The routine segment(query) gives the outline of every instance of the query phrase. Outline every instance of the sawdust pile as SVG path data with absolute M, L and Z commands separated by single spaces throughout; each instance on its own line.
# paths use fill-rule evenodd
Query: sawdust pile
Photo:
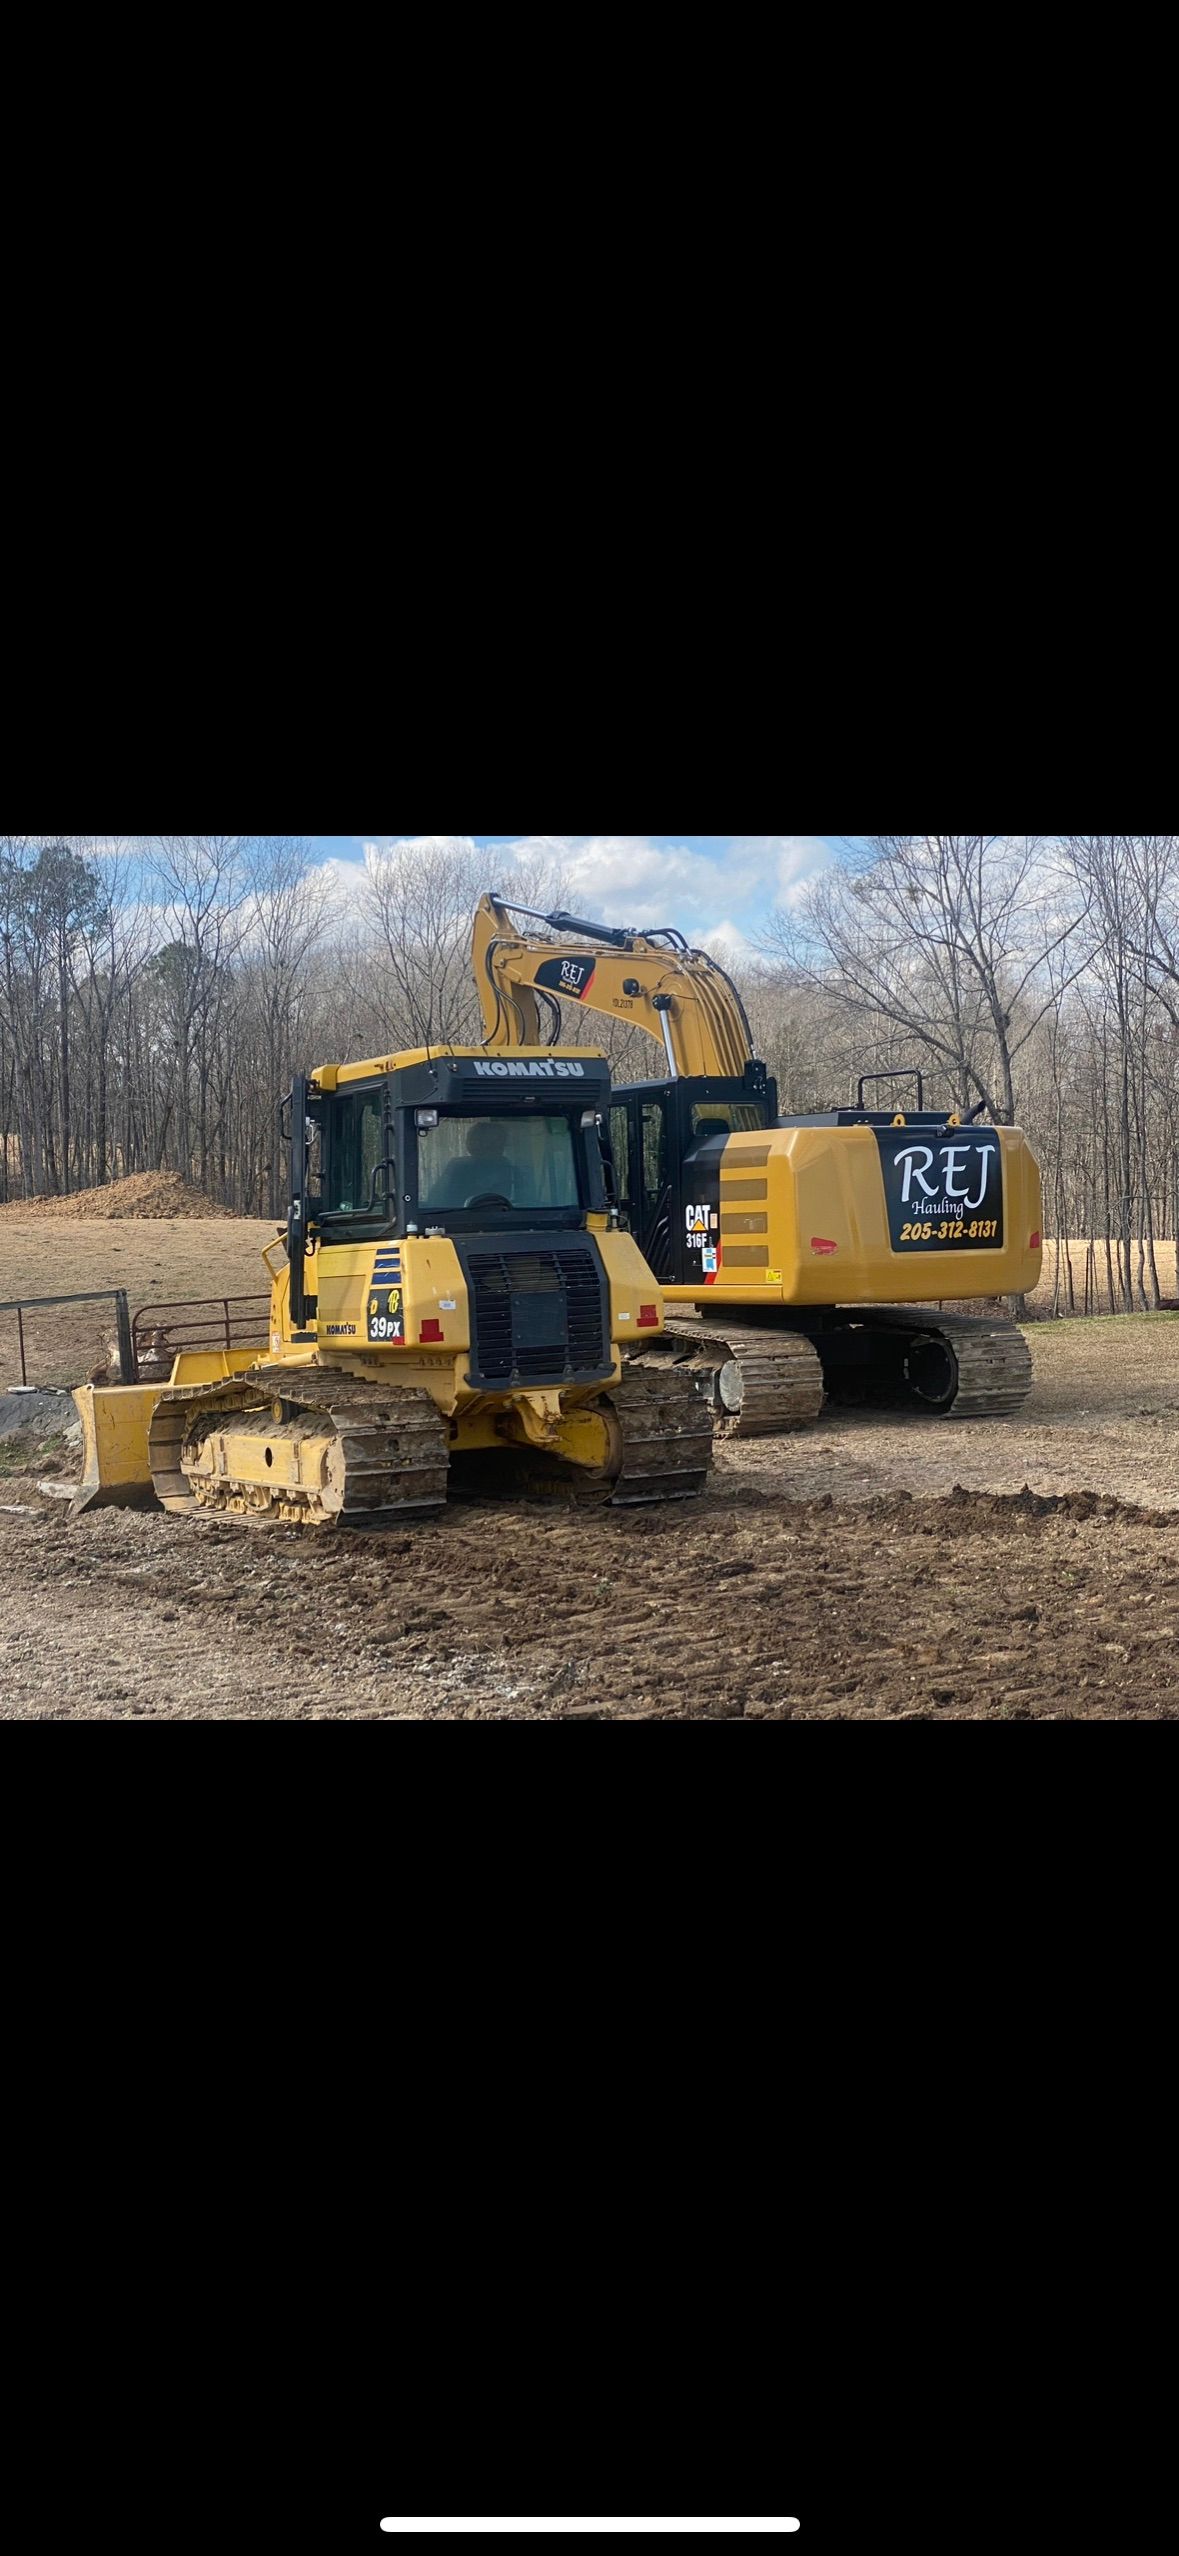
M 53 1217 L 100 1221 L 136 1219 L 164 1221 L 231 1218 L 233 1211 L 218 1204 L 176 1174 L 162 1171 L 131 1175 L 97 1188 L 67 1196 L 15 1199 L 0 1207 L 0 1215 L 18 1219 Z

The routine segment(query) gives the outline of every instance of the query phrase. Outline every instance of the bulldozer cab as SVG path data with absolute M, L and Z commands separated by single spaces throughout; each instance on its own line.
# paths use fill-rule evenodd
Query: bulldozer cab
M 363 1073 L 318 1096 L 322 1169 L 316 1215 L 323 1237 L 398 1238 L 438 1230 L 456 1234 L 514 1224 L 522 1217 L 547 1226 L 574 1226 L 607 1207 L 600 1128 L 610 1086 L 606 1060 L 590 1055 L 509 1064 L 459 1056 L 409 1061 L 384 1074 Z
M 303 1231 L 324 1247 L 343 1242 L 398 1241 L 421 1235 L 454 1237 L 576 1227 L 609 1212 L 605 1126 L 610 1074 L 604 1058 L 585 1050 L 524 1060 L 425 1052 L 379 1065 L 327 1070 L 292 1095 L 291 1242 Z
M 750 1066 L 743 1078 L 687 1077 L 615 1089 L 609 1112 L 610 1141 L 620 1207 L 644 1257 L 659 1280 L 669 1286 L 688 1286 L 716 1275 L 719 1228 L 719 1170 L 725 1144 L 732 1135 L 773 1126 L 777 1105 L 776 1088 L 761 1066 Z

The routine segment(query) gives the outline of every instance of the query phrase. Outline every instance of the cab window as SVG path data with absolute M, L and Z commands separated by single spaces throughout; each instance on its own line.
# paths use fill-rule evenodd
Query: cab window
M 368 1212 L 373 1169 L 384 1159 L 387 1150 L 384 1132 L 383 1093 L 380 1089 L 337 1095 L 333 1101 L 331 1126 L 323 1204 L 325 1212 L 343 1214 Z M 383 1206 L 384 1190 L 378 1181 L 376 1195 L 378 1209 Z
M 434 1127 L 421 1129 L 418 1138 L 418 1206 L 423 1214 L 475 1208 L 485 1201 L 491 1214 L 505 1211 L 577 1210 L 580 1203 L 572 1126 L 565 1116 L 453 1116 L 443 1113 Z
M 611 1144 L 614 1162 L 618 1196 L 621 1201 L 629 1201 L 631 1197 L 629 1125 L 629 1107 L 625 1104 L 612 1106 L 609 1116 Z
M 661 1195 L 667 1180 L 666 1116 L 663 1102 L 644 1102 L 642 1109 L 642 1145 L 644 1188 L 648 1203 L 652 1203 Z

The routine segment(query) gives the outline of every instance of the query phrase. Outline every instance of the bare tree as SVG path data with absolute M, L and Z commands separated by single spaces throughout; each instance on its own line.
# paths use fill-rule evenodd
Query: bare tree
M 1037 984 L 1049 956 L 1064 948 L 1079 926 L 1080 911 L 1061 911 L 1063 880 L 1059 864 L 1034 837 L 951 837 L 873 837 L 866 850 L 820 874 L 793 915 L 780 917 L 764 937 L 763 948 L 792 962 L 802 981 L 819 989 L 837 979 L 843 1006 L 874 1022 L 886 1021 L 911 1040 L 914 1062 L 936 1059 L 948 1073 L 963 1104 L 979 1100 L 995 1121 L 1013 1123 L 1016 1110 L 1015 1065 L 1054 996 Z
M 257 999 L 262 1024 L 264 1088 L 269 1100 L 269 1130 L 272 1140 L 277 1137 L 277 1109 L 281 1087 L 288 1083 L 299 1057 L 304 1006 L 302 998 L 309 960 L 323 934 L 327 903 L 324 875 L 312 865 L 308 843 L 303 838 L 259 837 L 252 849 L 249 888 L 243 915 L 242 948 L 248 977 Z M 269 1144 L 263 1174 L 268 1212 L 278 1214 L 285 1178 L 275 1140 Z
M 378 938 L 389 1045 L 433 1045 L 470 1039 L 476 1014 L 474 992 L 466 957 L 472 912 L 485 883 L 486 858 L 464 839 L 428 838 L 368 854 L 366 911 Z
M 208 1102 L 210 1050 L 221 1005 L 222 979 L 240 944 L 251 845 L 242 836 L 154 837 L 154 865 L 166 916 L 175 935 L 160 956 L 172 962 L 161 970 L 161 980 L 172 1013 L 179 1151 L 186 1176 L 191 1176 L 195 1158 L 202 1186 L 208 1178 L 209 1131 Z

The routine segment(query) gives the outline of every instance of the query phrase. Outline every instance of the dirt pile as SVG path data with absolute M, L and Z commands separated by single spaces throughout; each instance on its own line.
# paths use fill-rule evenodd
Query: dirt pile
M 85 1221 L 231 1219 L 232 1211 L 216 1203 L 174 1173 L 160 1171 L 132 1175 L 91 1190 L 70 1195 L 13 1200 L 0 1209 L 0 1216 L 22 1219 L 49 1217 L 81 1219 Z

